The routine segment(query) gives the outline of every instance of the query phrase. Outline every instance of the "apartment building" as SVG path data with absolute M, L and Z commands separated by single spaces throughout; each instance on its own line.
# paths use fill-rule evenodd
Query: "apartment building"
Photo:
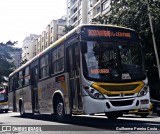
M 84 24 L 87 23 L 87 14 L 86 16 L 87 12 L 87 2 L 89 1 L 85 0 L 67 0 L 67 25 L 70 25 L 75 27 L 76 26 L 80 24 Z
M 53 43 L 60 38 L 65 34 L 64 31 L 66 23 L 67 18 L 65 17 L 67 16 L 63 16 L 63 17 L 57 20 L 52 20 L 50 24 L 47 25 L 46 30 L 42 32 L 40 36 L 35 40 L 35 55 L 39 54 L 40 52 L 44 50 Z
M 34 43 L 36 43 L 36 39 L 38 39 L 39 35 L 31 34 L 29 35 L 31 36 L 28 36 L 24 39 L 22 49 L 22 61 L 28 61 L 34 57 L 35 55 L 35 48 L 36 44 Z
M 66 16 L 61 17 L 63 18 L 57 20 L 57 39 L 61 38 L 65 33 L 64 32 L 65 27 L 67 24 L 67 20 Z
M 45 49 L 46 39 L 46 31 L 43 31 L 41 35 L 41 46 L 40 50 L 43 51 Z
M 10 52 L 10 54 L 13 60 L 13 62 L 16 68 L 20 67 L 21 66 L 22 56 L 22 49 L 18 48 L 14 50 L 15 51 Z
M 64 16 L 60 19 L 56 20 L 52 20 L 50 24 L 50 44 L 51 44 L 60 38 L 65 34 L 64 31 L 66 23 L 67 24 L 66 20 L 67 20 L 66 16 Z
M 35 41 L 35 56 L 41 52 L 41 44 L 42 36 L 40 34 L 39 36 Z
M 50 25 L 47 25 L 46 30 L 45 43 L 44 49 L 46 49 L 49 45 L 50 47 Z
M 57 28 L 58 30 L 57 25 L 57 20 L 52 20 L 50 24 L 50 44 L 51 44 L 56 41 L 58 37 L 57 36 Z
M 92 22 L 92 19 L 97 18 L 99 16 L 104 15 L 108 15 L 108 14 L 110 10 L 110 6 L 111 0 L 67 0 L 67 25 L 70 25 L 75 27 L 76 26 L 80 24 L 88 24 Z

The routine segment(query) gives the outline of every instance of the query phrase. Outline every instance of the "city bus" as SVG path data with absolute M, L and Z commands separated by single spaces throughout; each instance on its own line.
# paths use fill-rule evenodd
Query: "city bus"
M 9 109 L 8 102 L 8 90 L 6 85 L 1 84 L 0 87 L 0 112 L 3 112 L 8 113 Z
M 33 58 L 22 66 L 9 75 L 9 105 L 15 110 L 19 110 L 21 117 L 29 113 L 50 114 L 55 115 L 58 121 L 64 121 L 69 116 L 73 115 L 103 113 L 110 119 L 116 119 L 124 113 L 126 113 L 130 110 L 139 109 L 145 109 L 149 108 L 150 100 L 148 83 L 146 75 L 142 48 L 144 47 L 140 44 L 140 40 L 137 33 L 131 29 L 123 27 L 110 25 L 87 24 L 85 25 L 80 25 L 76 27 Z

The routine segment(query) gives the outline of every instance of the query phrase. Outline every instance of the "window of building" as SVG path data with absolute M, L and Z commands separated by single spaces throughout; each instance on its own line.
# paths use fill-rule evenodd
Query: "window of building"
M 49 61 L 48 56 L 48 54 L 47 54 L 41 58 L 40 61 L 40 79 L 44 78 L 48 76 L 49 76 L 49 64 L 48 59 Z
M 97 14 L 100 13 L 100 6 L 97 6 L 96 11 Z
M 56 49 L 52 51 L 52 74 L 54 74 L 60 72 L 64 70 L 64 45 L 61 46 Z
M 53 27 L 51 27 L 51 33 L 53 33 Z
M 102 4 L 102 8 L 103 10 L 107 9 L 110 5 L 110 0 L 108 0 Z
M 46 43 L 46 49 L 48 45 L 48 40 Z
M 73 20 L 75 22 L 76 22 L 78 18 L 77 19 L 77 15 Z
M 53 35 L 51 38 L 51 43 L 53 43 Z
M 46 33 L 46 40 L 48 37 L 48 33 Z
M 73 11 L 74 14 L 77 10 L 77 6 Z

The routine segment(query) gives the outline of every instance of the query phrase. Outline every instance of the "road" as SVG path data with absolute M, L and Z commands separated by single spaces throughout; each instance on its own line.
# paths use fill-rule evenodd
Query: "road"
M 149 133 L 147 134 L 154 133 L 160 133 L 160 117 L 159 117 L 155 115 L 148 116 L 147 118 L 143 118 L 133 115 L 125 115 L 121 117 L 116 120 L 110 120 L 102 114 L 103 115 L 85 116 L 74 116 L 63 123 L 56 122 L 55 117 L 50 115 L 36 115 L 32 116 L 30 115 L 24 118 L 20 117 L 20 114 L 17 112 L 10 112 L 8 113 L 0 113 L 0 134 L 9 134 L 13 133 L 24 134 L 32 134 L 36 133 L 41 134 L 45 133 L 47 134 L 51 133 L 53 134 L 53 132 L 57 134 L 59 133 L 80 134 L 80 133 L 84 134 L 92 133 L 90 134 L 111 133 L 136 133 Z M 2 130 L 2 126 L 3 128 L 3 133 Z M 32 131 L 33 132 L 28 132 L 28 131 Z M 9 130 L 7 129 L 11 129 L 11 131 Z

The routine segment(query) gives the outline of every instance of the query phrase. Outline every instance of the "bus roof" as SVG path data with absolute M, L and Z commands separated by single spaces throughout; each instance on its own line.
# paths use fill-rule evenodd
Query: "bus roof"
M 13 75 L 17 72 L 24 68 L 28 65 L 35 61 L 37 59 L 42 55 L 46 53 L 47 51 L 51 50 L 51 49 L 59 44 L 65 40 L 74 33 L 78 33 L 81 28 L 85 26 L 101 26 L 114 27 L 127 29 L 132 31 L 136 31 L 135 30 L 128 28 L 120 26 L 108 24 L 81 24 L 79 25 L 63 36 L 48 47 L 37 55 L 30 60 L 28 61 L 23 65 L 10 74 L 9 77 Z

